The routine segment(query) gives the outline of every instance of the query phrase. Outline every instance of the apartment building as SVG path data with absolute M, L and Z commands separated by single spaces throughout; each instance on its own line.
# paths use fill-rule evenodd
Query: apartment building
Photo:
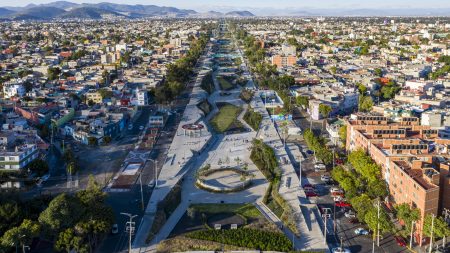
M 294 55 L 282 56 L 284 55 L 273 55 L 271 59 L 271 64 L 277 66 L 277 68 L 291 67 L 295 65 L 297 61 L 297 57 Z
M 87 101 L 91 100 L 95 103 L 102 103 L 103 99 L 100 93 L 96 91 L 92 90 L 88 91 L 85 95 L 86 95 L 86 99 Z
M 423 218 L 428 214 L 439 215 L 443 208 L 450 208 L 450 200 L 447 200 L 450 192 L 450 181 L 448 177 L 450 156 L 449 148 L 450 144 L 450 139 L 443 139 L 438 136 L 438 130 L 432 129 L 428 126 L 422 126 L 418 117 L 403 117 L 394 123 L 388 117 L 358 114 L 350 117 L 347 121 L 347 137 L 346 148 L 350 151 L 358 149 L 364 149 L 380 167 L 382 175 L 388 186 L 390 195 L 386 201 L 389 205 L 407 203 L 419 209 L 421 214 L 421 219 L 417 224 L 415 230 L 415 239 L 421 246 L 425 238 L 422 232 L 423 224 Z
M 31 161 L 35 160 L 38 156 L 38 147 L 34 144 L 25 144 L 20 146 L 16 146 L 13 150 L 9 150 L 4 146 L 1 147 L 5 149 L 2 151 L 0 151 L 0 170 L 19 170 L 27 166 Z

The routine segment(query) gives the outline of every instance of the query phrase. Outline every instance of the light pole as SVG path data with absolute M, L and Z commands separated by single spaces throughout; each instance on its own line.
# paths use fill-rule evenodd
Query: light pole
M 379 223 L 380 215 L 380 201 L 378 198 L 377 213 L 377 247 L 379 247 L 379 242 L 380 234 L 379 229 L 380 231 L 380 221 Z
M 155 159 L 150 159 L 149 158 L 150 162 L 151 160 L 154 166 L 154 172 L 155 188 L 159 187 L 158 186 L 158 179 L 157 164 L 157 160 Z
M 433 252 L 432 251 L 433 241 L 434 220 L 434 214 L 432 214 L 432 218 L 431 229 L 431 235 L 430 240 L 429 253 Z
M 413 232 L 415 221 L 412 221 L 411 223 L 411 227 L 410 242 L 410 247 L 412 250 L 413 238 Z
M 139 175 L 140 187 L 141 199 L 141 203 L 142 209 L 144 212 L 144 201 L 143 192 L 142 177 L 142 170 L 140 174 Z
M 128 217 L 129 217 L 129 222 L 127 222 L 127 224 L 129 227 L 129 248 L 128 252 L 131 253 L 131 247 L 132 233 L 134 228 L 133 225 L 133 221 L 132 223 L 133 218 L 137 217 L 139 215 L 133 215 L 129 213 L 121 213 L 119 214 L 124 215 Z
M 300 156 L 299 158 L 299 173 L 300 185 L 302 188 L 302 160 Z

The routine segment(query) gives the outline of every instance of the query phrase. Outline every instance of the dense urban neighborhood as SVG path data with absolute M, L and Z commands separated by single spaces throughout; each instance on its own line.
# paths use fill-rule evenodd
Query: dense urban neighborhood
M 106 252 L 308 252 L 356 253 L 371 252 L 450 252 L 450 56 L 450 17 L 341 17 L 333 16 L 285 17 L 258 17 L 247 11 L 204 13 L 167 7 L 108 4 L 74 4 L 62 2 L 21 8 L 0 8 L 0 252 Z

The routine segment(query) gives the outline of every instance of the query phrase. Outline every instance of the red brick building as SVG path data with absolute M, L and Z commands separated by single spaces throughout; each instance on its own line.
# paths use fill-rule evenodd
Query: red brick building
M 407 203 L 419 209 L 422 217 L 415 227 L 416 240 L 422 245 L 424 237 L 422 232 L 423 218 L 426 214 L 439 215 L 443 208 L 450 208 L 450 178 L 446 176 L 449 174 L 450 160 L 449 150 L 450 140 L 438 138 L 438 130 L 432 129 L 428 126 L 421 126 L 418 118 L 412 117 L 404 117 L 395 123 L 386 117 L 380 116 L 353 115 L 347 122 L 347 133 L 346 148 L 350 151 L 358 149 L 364 149 L 381 168 L 382 175 L 389 188 L 390 195 L 388 200 L 389 204 L 398 204 Z

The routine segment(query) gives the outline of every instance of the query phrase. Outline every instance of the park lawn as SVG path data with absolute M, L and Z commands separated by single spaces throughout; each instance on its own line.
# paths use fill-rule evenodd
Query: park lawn
M 219 112 L 210 122 L 213 127 L 217 132 L 222 133 L 226 131 L 232 126 L 235 121 L 237 121 L 237 117 L 241 111 L 242 109 L 239 107 L 229 104 L 227 104 L 221 107 L 220 106 Z
M 235 88 L 235 84 L 234 86 L 230 81 L 223 77 L 217 77 L 217 81 L 218 81 L 220 86 L 222 90 L 230 90 L 234 88 Z
M 262 217 L 261 213 L 260 212 L 254 205 L 250 204 L 195 204 L 190 206 L 195 209 L 197 212 L 204 213 L 216 214 L 217 213 L 234 213 L 239 214 L 247 218 L 258 218 Z

